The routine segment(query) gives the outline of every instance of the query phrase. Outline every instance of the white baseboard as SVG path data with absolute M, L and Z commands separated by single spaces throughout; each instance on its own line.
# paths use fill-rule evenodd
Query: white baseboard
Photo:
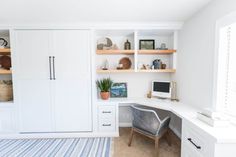
M 171 125 L 169 125 L 169 127 L 181 140 L 181 134 L 176 128 Z
M 181 140 L 181 134 L 176 128 L 171 125 L 169 127 Z M 132 123 L 119 123 L 119 127 L 132 127 Z
M 119 127 L 132 127 L 132 123 L 119 123 Z
M 119 132 L 91 132 L 87 133 L 37 133 L 17 134 L 19 133 L 11 134 L 0 134 L 0 139 L 31 139 L 38 138 L 36 139 L 45 138 L 73 138 L 90 137 L 117 137 L 119 136 Z

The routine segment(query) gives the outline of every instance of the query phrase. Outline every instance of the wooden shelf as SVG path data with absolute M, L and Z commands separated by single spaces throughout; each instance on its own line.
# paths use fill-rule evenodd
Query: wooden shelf
M 173 73 L 177 71 L 174 69 L 157 69 L 153 70 L 151 69 L 149 70 L 138 70 L 138 72 L 142 72 L 151 73 Z
M 11 74 L 13 72 L 10 70 L 0 69 L 0 76 L 1 74 L 4 75 Z
M 110 55 L 117 54 L 127 54 L 131 55 L 135 53 L 135 51 L 133 50 L 98 50 L 97 49 L 96 54 L 104 55 L 102 54 L 112 54 Z
M 1 48 L 0 49 L 0 55 L 10 55 L 10 51 L 11 52 L 10 48 L 3 48 L 5 49 Z
M 138 50 L 138 54 L 172 54 L 176 52 L 176 50 Z
M 98 73 L 130 73 L 135 72 L 134 69 L 122 70 L 113 69 L 109 70 L 102 70 L 98 69 L 97 72 Z
M 98 50 L 97 49 L 96 54 L 103 55 L 108 54 L 112 55 L 117 54 L 127 54 L 131 55 L 135 53 L 135 50 Z M 176 52 L 176 50 L 138 50 L 138 54 L 172 54 Z
M 149 69 L 151 70 L 137 70 L 137 72 L 149 73 L 173 73 L 177 71 L 174 69 L 161 69 L 153 70 Z M 110 70 L 102 70 L 98 69 L 97 72 L 98 73 L 131 73 L 136 72 L 134 69 L 124 70 L 118 70 L 114 69 Z

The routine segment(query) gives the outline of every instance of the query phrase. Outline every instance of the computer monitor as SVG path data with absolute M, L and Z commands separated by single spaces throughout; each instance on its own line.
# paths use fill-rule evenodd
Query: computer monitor
M 172 83 L 169 81 L 159 81 L 156 80 L 152 81 L 152 96 L 154 96 L 162 98 L 171 98 L 172 96 Z

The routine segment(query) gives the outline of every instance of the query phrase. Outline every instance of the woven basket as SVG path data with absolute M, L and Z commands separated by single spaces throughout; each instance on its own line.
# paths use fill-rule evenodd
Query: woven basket
M 6 80 L 8 81 L 4 80 L 0 80 L 0 101 L 9 101 L 13 100 L 13 92 L 12 81 L 10 80 Z

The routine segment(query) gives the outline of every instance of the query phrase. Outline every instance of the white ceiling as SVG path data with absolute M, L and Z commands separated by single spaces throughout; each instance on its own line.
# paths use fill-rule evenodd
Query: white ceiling
M 94 22 L 146 22 L 169 21 L 184 21 L 212 0 L 0 0 L 1 4 L 0 15 L 0 24 L 31 23 L 65 23 Z

